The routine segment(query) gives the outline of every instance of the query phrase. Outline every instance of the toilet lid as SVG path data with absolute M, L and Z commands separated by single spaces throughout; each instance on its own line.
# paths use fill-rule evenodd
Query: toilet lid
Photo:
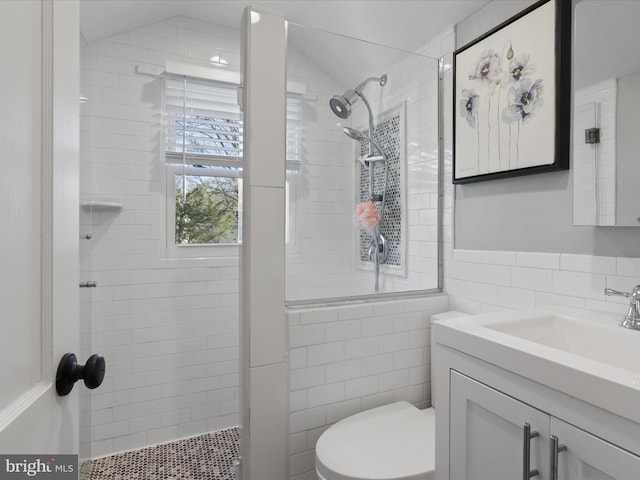
M 420 410 L 406 402 L 398 402 L 359 413 L 338 422 L 321 435 L 316 445 L 316 470 L 324 477 L 334 480 L 372 480 L 376 479 L 413 480 L 424 480 L 432 478 L 435 467 L 435 413 L 434 409 Z

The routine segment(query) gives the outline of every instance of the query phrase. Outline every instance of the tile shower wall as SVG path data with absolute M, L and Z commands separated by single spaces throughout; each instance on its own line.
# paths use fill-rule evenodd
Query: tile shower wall
M 387 70 L 388 77 L 395 79 L 393 85 L 389 79 L 389 90 L 383 90 L 380 111 L 388 111 L 403 105 L 405 109 L 405 170 L 401 185 L 405 190 L 406 202 L 403 206 L 405 219 L 407 239 L 405 255 L 406 261 L 406 276 L 385 275 L 381 282 L 383 291 L 399 291 L 438 288 L 438 217 L 437 213 L 438 205 L 438 68 L 436 60 L 430 61 L 409 55 L 405 59 Z M 434 59 L 438 58 L 441 45 L 453 44 L 453 32 L 448 32 L 438 37 L 418 52 Z
M 351 235 L 354 217 L 351 207 L 353 203 L 352 165 L 345 161 L 352 146 L 351 142 L 336 124 L 336 119 L 329 109 L 329 98 L 345 89 L 290 42 L 287 48 L 287 79 L 304 85 L 305 94 L 301 100 L 300 167 L 295 174 L 288 173 L 288 179 L 295 183 L 295 194 L 289 193 L 290 210 L 295 216 L 295 226 L 287 245 L 287 300 L 317 298 L 318 291 L 327 291 L 322 297 L 341 296 L 339 292 L 344 292 L 344 283 L 352 272 L 350 257 L 352 252 Z
M 212 55 L 220 54 L 229 60 L 228 70 L 239 71 L 240 31 L 179 17 L 85 45 L 82 60 L 82 94 L 89 99 L 82 106 L 81 191 L 83 199 L 117 199 L 123 202 L 122 210 L 82 210 L 81 234 L 92 233 L 91 240 L 82 239 L 82 279 L 98 281 L 98 287 L 84 293 L 83 320 L 90 323 L 91 349 L 105 354 L 108 371 L 103 385 L 92 394 L 90 445 L 83 444 L 83 454 L 96 457 L 237 425 L 239 369 L 238 313 L 239 269 L 237 254 L 228 258 L 182 259 L 160 258 L 164 239 L 164 159 L 160 152 L 161 80 L 135 74 L 136 65 L 157 66 L 163 71 L 166 60 L 204 65 Z
M 362 303 L 352 305 L 289 309 L 288 316 L 290 327 L 290 471 L 292 480 L 315 480 L 314 465 L 315 444 L 320 435 L 333 423 L 357 412 L 403 399 L 423 408 L 430 405 L 430 316 L 448 310 L 448 299 L 444 294 L 425 297 L 412 297 L 396 300 Z

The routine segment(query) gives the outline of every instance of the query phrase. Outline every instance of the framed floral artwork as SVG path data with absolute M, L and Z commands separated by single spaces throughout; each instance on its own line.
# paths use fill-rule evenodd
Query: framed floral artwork
M 570 67 L 571 61 L 571 0 L 541 0 L 485 34 L 454 52 L 453 183 L 461 184 L 565 169 L 569 168 L 570 143 L 571 99 Z

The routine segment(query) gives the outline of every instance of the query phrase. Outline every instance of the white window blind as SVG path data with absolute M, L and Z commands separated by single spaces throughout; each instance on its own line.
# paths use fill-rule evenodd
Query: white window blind
M 167 79 L 165 89 L 165 112 L 167 116 L 167 126 L 165 142 L 168 162 L 189 165 L 204 163 L 209 165 L 241 167 L 243 128 L 236 95 L 236 85 L 186 78 L 182 79 Z M 288 170 L 297 170 L 301 159 L 300 145 L 302 96 L 291 93 L 287 95 L 286 118 L 286 161 Z
M 236 96 L 237 86 L 228 84 L 185 78 L 183 79 L 166 79 L 165 92 L 166 135 L 165 142 L 168 162 L 189 165 L 201 164 L 232 167 L 241 167 L 243 128 Z

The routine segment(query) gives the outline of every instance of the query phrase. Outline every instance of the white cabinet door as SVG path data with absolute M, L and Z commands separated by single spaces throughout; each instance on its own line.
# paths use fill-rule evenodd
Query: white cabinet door
M 57 397 L 54 382 L 58 360 L 67 351 L 77 351 L 79 344 L 78 321 L 78 145 L 79 125 L 78 110 L 78 5 L 76 1 L 54 2 L 46 0 L 0 0 L 0 113 L 0 385 L 0 454 L 51 454 L 78 453 L 78 416 L 77 391 L 66 397 Z
M 558 480 L 637 480 L 640 476 L 640 458 L 605 441 L 558 419 L 551 418 L 551 434 L 557 437 L 560 445 L 566 445 L 566 450 L 558 453 Z
M 548 415 L 451 369 L 450 397 L 450 480 L 515 480 L 523 478 L 524 468 L 524 447 L 527 442 L 530 446 L 530 471 L 537 470 L 541 473 L 531 478 L 546 479 L 549 471 L 549 449 L 543 447 L 549 445 L 549 426 L 550 420 Z M 524 437 L 524 424 L 529 423 L 532 432 L 537 432 L 537 436 L 526 441 Z

